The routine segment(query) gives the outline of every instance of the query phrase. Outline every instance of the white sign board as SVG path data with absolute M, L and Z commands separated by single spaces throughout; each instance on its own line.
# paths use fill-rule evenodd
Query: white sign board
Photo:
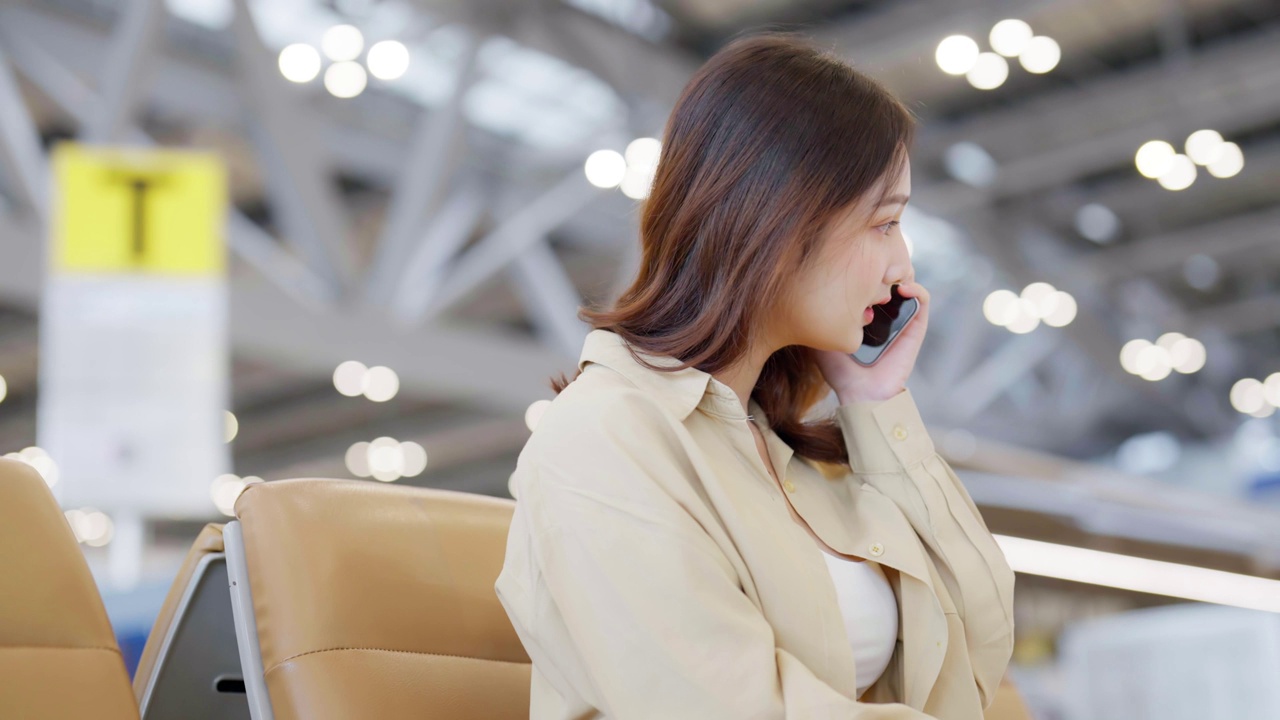
M 161 150 L 123 150 L 64 145 L 55 152 L 56 210 L 41 317 L 38 442 L 59 466 L 60 481 L 54 489 L 64 507 L 90 506 L 113 515 L 160 517 L 207 517 L 215 513 L 209 487 L 216 476 L 229 470 L 230 454 L 224 439 L 224 412 L 229 406 L 225 248 L 222 236 L 226 204 L 225 175 L 211 155 Z

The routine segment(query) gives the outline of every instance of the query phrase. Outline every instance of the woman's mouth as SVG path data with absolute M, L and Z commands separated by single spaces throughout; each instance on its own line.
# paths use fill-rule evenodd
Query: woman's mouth
M 863 319 L 864 325 L 869 323 L 873 321 L 874 317 L 874 313 L 873 308 L 869 307 L 864 310 Z

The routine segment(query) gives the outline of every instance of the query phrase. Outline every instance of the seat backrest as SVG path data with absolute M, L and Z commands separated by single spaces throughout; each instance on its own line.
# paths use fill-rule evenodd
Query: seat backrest
M 1034 720 L 1032 715 L 1020 693 L 1007 674 L 996 690 L 992 705 L 984 710 L 984 720 Z
M 242 546 L 250 595 L 243 612 L 251 612 L 270 708 L 276 720 L 370 717 L 375 718 L 526 720 L 529 710 L 530 662 L 493 589 L 502 565 L 514 501 L 463 493 L 341 480 L 289 480 L 250 484 L 236 503 L 238 526 L 228 527 L 227 553 L 233 555 L 233 536 Z M 254 684 L 246 677 L 252 707 Z M 232 562 L 232 583 L 238 571 Z
M 77 718 L 137 720 L 138 715 L 125 666 L 93 577 L 65 517 L 41 476 L 32 468 L 17 461 L 0 459 L 0 709 L 2 716 L 30 720 Z
M 250 716 L 237 646 L 221 524 L 209 524 L 199 533 L 178 572 L 147 640 L 134 677 L 134 689 L 143 720 L 249 720 Z

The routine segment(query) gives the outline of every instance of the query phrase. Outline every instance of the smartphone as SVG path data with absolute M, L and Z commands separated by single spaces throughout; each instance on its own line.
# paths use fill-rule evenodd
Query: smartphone
M 876 363 L 919 310 L 919 301 L 914 298 L 905 298 L 898 294 L 898 284 L 891 287 L 891 300 L 885 304 L 873 306 L 874 319 L 864 327 L 863 341 L 858 350 L 851 355 L 855 362 L 864 366 L 870 366 Z

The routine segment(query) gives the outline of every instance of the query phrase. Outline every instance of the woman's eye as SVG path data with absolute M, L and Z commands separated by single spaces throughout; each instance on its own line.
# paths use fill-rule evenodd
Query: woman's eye
M 878 227 L 878 229 L 881 229 L 882 233 L 887 234 L 896 226 L 900 225 L 900 221 L 891 221 Z

